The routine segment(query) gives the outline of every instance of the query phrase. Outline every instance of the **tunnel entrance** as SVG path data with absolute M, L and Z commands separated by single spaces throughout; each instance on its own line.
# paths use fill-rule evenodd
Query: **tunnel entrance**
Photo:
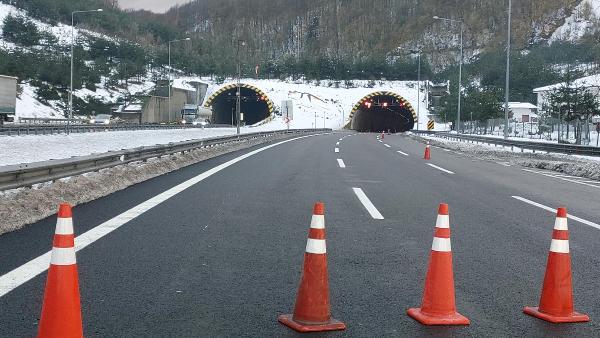
M 351 113 L 352 117 L 351 122 L 351 129 L 361 132 L 380 132 L 384 131 L 401 132 L 412 130 L 417 118 L 414 110 L 410 103 L 398 94 L 391 92 L 375 92 L 364 97 L 355 105 Z
M 273 112 L 273 103 L 262 90 L 250 85 L 244 84 L 240 84 L 240 110 L 242 114 L 242 124 L 248 125 L 252 125 L 262 121 L 270 117 Z M 231 84 L 223 87 L 218 90 L 209 97 L 204 106 L 212 109 L 212 117 L 211 122 L 214 124 L 220 124 L 237 125 L 236 106 L 236 102 L 237 84 Z

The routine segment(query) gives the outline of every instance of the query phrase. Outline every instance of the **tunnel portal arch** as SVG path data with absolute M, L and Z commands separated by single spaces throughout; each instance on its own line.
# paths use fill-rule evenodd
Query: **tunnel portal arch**
M 274 109 L 274 105 L 271 99 L 260 89 L 252 85 L 240 83 L 241 109 L 240 109 L 243 114 L 243 122 L 248 125 L 252 125 L 273 117 Z M 212 124 L 226 124 L 237 125 L 237 117 L 235 113 L 236 103 L 237 84 L 234 83 L 223 86 L 209 96 L 204 105 L 212 110 Z
M 388 131 L 401 132 L 411 130 L 417 121 L 417 115 L 411 104 L 404 98 L 398 94 L 390 91 L 378 91 L 367 95 L 362 98 L 354 105 L 350 114 L 351 129 L 363 132 L 375 132 Z

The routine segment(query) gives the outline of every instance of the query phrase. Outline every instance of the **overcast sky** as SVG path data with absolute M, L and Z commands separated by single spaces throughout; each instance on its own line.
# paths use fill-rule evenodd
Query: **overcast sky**
M 189 2 L 191 0 L 118 0 L 119 4 L 121 8 L 126 9 L 143 9 L 152 11 L 158 13 L 163 13 L 171 7 L 177 4 L 181 4 Z

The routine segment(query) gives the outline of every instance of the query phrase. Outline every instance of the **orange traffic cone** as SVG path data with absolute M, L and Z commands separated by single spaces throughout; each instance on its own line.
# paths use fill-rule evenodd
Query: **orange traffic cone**
M 421 308 L 411 308 L 407 310 L 407 314 L 414 319 L 425 325 L 466 325 L 470 324 L 469 319 L 460 314 L 456 311 L 450 235 L 448 208 L 447 204 L 441 203 L 439 207 L 435 231 L 427 274 Z
M 557 211 L 552 240 L 549 252 L 540 303 L 539 307 L 525 307 L 523 311 L 529 315 L 554 323 L 586 322 L 590 320 L 587 315 L 578 313 L 574 311 L 572 286 L 572 280 L 571 263 L 569 250 L 567 216 L 567 209 L 561 206 Z
M 324 210 L 324 204 L 320 202 L 315 204 L 304 257 L 304 261 L 303 272 L 297 296 L 294 312 L 293 314 L 280 315 L 277 320 L 287 326 L 299 332 L 314 332 L 321 331 L 342 330 L 346 328 L 345 324 L 332 318 L 330 312 L 329 293 L 325 233 Z
M 59 206 L 57 223 L 53 242 L 53 246 L 43 302 L 41 317 L 39 324 L 38 338 L 47 337 L 55 337 L 68 338 L 83 337 L 79 288 L 74 242 L 74 237 L 71 206 L 65 203 Z
M 430 146 L 428 141 L 425 149 L 424 158 L 426 160 L 430 160 Z

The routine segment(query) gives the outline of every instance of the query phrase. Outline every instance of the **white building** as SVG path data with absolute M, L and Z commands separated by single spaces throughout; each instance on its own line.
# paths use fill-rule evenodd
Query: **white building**
M 590 92 L 596 95 L 600 95 L 600 74 L 596 74 L 574 80 L 570 85 L 571 88 L 586 88 Z M 561 88 L 567 86 L 567 83 L 562 83 L 554 84 L 542 87 L 536 88 L 532 91 L 537 95 L 537 105 L 540 110 L 544 108 L 548 103 L 548 98 L 551 93 L 555 92 Z
M 537 106 L 527 102 L 509 102 L 509 110 L 512 114 L 512 119 L 519 123 L 524 122 L 538 122 L 539 116 L 537 113 L 539 108 Z

